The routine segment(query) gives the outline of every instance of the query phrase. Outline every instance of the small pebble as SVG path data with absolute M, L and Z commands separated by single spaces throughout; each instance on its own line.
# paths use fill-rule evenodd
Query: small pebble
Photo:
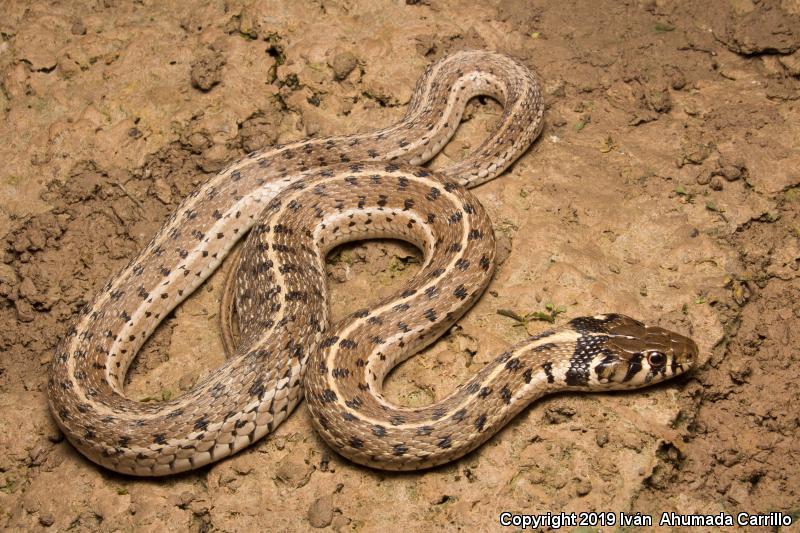
M 39 523 L 43 526 L 45 527 L 49 527 L 53 525 L 55 521 L 55 519 L 52 513 L 45 513 L 40 515 L 39 519 Z
M 192 86 L 204 92 L 206 92 L 222 81 L 222 68 L 226 62 L 224 56 L 220 53 L 206 52 L 191 64 L 190 76 Z
M 178 506 L 182 508 L 186 508 L 195 500 L 196 496 L 191 492 L 187 491 L 183 491 L 179 497 L 179 502 Z
M 85 26 L 83 22 L 81 21 L 76 21 L 72 24 L 70 32 L 74 35 L 85 35 L 87 31 Z
M 741 454 L 732 449 L 728 449 L 716 455 L 716 460 L 725 466 L 725 467 L 730 468 L 741 462 L 742 458 Z
M 686 79 L 682 72 L 676 70 L 672 74 L 670 78 L 670 85 L 672 89 L 676 90 L 680 90 L 684 88 L 686 84 Z
M 312 137 L 318 134 L 321 129 L 321 125 L 317 119 L 308 117 L 308 118 L 304 117 L 305 130 L 307 136 Z
M 559 80 L 554 83 L 548 83 L 545 87 L 545 92 L 551 96 L 559 98 L 566 96 L 565 88 L 566 84 L 564 80 Z M 566 123 L 566 121 L 563 122 Z
M 579 496 L 585 496 L 590 493 L 592 489 L 592 485 L 590 481 L 586 480 L 580 480 L 576 487 L 576 494 Z
M 601 430 L 596 433 L 595 439 L 596 443 L 599 447 L 604 447 L 609 441 L 609 433 L 605 430 Z
M 731 165 L 727 165 L 720 170 L 725 179 L 732 182 L 737 180 L 742 177 L 742 172 L 741 168 Z
M 50 428 L 47 434 L 47 438 L 50 442 L 55 443 L 61 443 L 64 439 L 64 434 L 56 427 L 54 428 Z
M 726 492 L 727 497 L 731 500 L 731 502 L 737 505 L 741 505 L 749 500 L 749 488 L 743 483 L 738 481 L 733 483 Z
M 501 266 L 508 258 L 511 254 L 513 247 L 513 243 L 511 238 L 504 234 L 500 234 L 496 239 L 496 265 Z
M 15 302 L 17 318 L 20 322 L 31 322 L 36 318 L 36 314 L 32 306 L 25 300 L 20 299 Z
M 44 461 L 46 457 L 45 448 L 41 445 L 37 445 L 29 451 L 29 466 L 40 466 Z
M 545 410 L 544 419 L 551 424 L 560 424 L 565 422 L 576 414 L 576 412 L 573 408 L 565 406 L 557 406 L 552 408 L 548 408 Z
M 199 132 L 192 132 L 187 139 L 188 142 L 196 153 L 202 152 L 204 150 L 210 147 L 212 144 L 211 140 L 205 135 Z
M 717 176 L 715 176 L 710 180 L 709 185 L 709 187 L 713 190 L 717 191 L 721 191 L 723 188 L 723 183 L 721 179 Z
M 345 529 L 350 523 L 350 519 L 342 515 L 337 515 L 333 520 L 331 526 L 334 531 L 341 531 Z
M 307 464 L 302 460 L 297 457 L 292 459 L 283 461 L 275 473 L 275 479 L 280 482 L 294 488 L 299 488 L 307 484 L 312 474 L 315 470 L 313 466 Z
M 178 387 L 181 391 L 185 391 L 189 389 L 193 386 L 194 382 L 194 378 L 190 375 L 185 375 L 180 378 L 178 383 Z M 156 188 L 156 194 L 159 199 L 164 203 L 168 203 L 171 198 L 171 196 L 168 198 L 162 195 L 158 192 L 158 188 Z
M 696 182 L 700 185 L 707 185 L 711 180 L 711 174 L 707 171 L 701 171 L 695 178 Z
M 322 454 L 320 461 L 319 470 L 323 472 L 328 472 L 330 464 L 330 454 L 328 450 L 324 450 Z
M 308 511 L 307 516 L 310 525 L 315 528 L 325 528 L 331 524 L 333 517 L 333 501 L 332 496 L 328 495 L 319 498 L 313 502 Z
M 354 69 L 356 67 L 357 61 L 356 57 L 350 52 L 342 52 L 335 56 L 332 62 L 332 66 L 334 73 L 334 78 L 338 81 L 344 80 Z

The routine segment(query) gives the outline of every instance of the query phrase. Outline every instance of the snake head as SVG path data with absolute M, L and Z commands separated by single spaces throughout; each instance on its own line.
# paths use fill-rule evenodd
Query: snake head
M 689 370 L 697 359 L 698 347 L 692 339 L 657 326 L 648 326 L 627 316 L 615 314 L 592 317 L 598 321 L 598 334 L 606 338 L 603 349 L 598 356 L 594 372 L 599 383 L 611 389 L 625 389 L 641 387 L 660 382 L 682 374 Z

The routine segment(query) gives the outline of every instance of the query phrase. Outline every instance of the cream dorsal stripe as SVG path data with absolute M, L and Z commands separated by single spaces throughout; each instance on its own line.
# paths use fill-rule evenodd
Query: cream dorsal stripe
M 542 129 L 543 103 L 538 79 L 528 68 L 505 56 L 485 51 L 455 52 L 430 66 L 419 81 L 405 117 L 397 124 L 375 132 L 302 141 L 253 152 L 206 181 L 186 198 L 142 251 L 104 286 L 78 315 L 57 348 L 50 370 L 48 393 L 53 416 L 72 444 L 90 459 L 113 470 L 140 475 L 162 475 L 195 468 L 232 454 L 270 432 L 288 415 L 301 397 L 300 383 L 311 339 L 274 337 L 264 345 L 247 345 L 182 396 L 166 402 L 142 404 L 124 396 L 123 379 L 134 356 L 159 323 L 215 270 L 237 240 L 251 228 L 264 208 L 289 188 L 301 186 L 309 176 L 324 172 L 324 178 L 347 177 L 363 165 L 378 161 L 423 163 L 436 154 L 454 133 L 468 99 L 481 94 L 497 99 L 503 106 L 503 115 L 484 141 L 466 159 L 442 171 L 441 178 L 469 187 L 496 177 L 524 152 Z M 262 289 L 285 299 L 282 284 L 297 273 L 277 271 L 274 285 Z M 243 388 L 244 376 L 258 376 L 258 384 Z M 282 315 L 270 328 L 279 328 L 286 323 Z M 383 230 L 386 237 L 398 233 L 393 226 Z M 243 329 L 249 328 L 246 314 L 241 314 Z M 265 340 L 250 328 L 250 336 Z M 318 326 L 323 332 L 327 326 L 323 319 Z M 352 209 L 360 209 L 358 197 Z

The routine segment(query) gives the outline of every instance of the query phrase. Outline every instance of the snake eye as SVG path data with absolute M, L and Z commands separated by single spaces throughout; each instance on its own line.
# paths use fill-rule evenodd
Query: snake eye
M 647 361 L 651 367 L 658 367 L 663 366 L 666 362 L 666 357 L 664 353 L 656 351 L 650 351 L 647 355 Z

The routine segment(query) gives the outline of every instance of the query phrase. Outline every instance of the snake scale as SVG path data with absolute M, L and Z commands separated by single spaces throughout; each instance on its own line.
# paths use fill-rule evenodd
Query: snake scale
M 578 318 L 560 328 L 530 338 L 499 355 L 446 398 L 419 409 L 395 405 L 381 395 L 382 380 L 393 367 L 439 337 L 477 300 L 490 280 L 494 267 L 493 227 L 480 203 L 466 189 L 498 176 L 529 147 L 541 130 L 544 105 L 537 76 L 518 62 L 493 52 L 464 50 L 431 64 L 419 81 L 404 118 L 395 125 L 369 133 L 305 140 L 254 152 L 207 180 L 184 200 L 145 247 L 80 312 L 58 346 L 50 370 L 48 389 L 52 414 L 70 442 L 90 460 L 118 472 L 147 476 L 170 474 L 203 466 L 239 451 L 274 430 L 305 395 L 317 430 L 335 450 L 359 463 L 390 470 L 420 469 L 455 459 L 481 444 L 535 398 L 557 390 L 596 390 L 640 387 L 689 370 L 697 353 L 696 345 L 686 337 L 615 314 Z M 217 268 L 238 239 L 249 231 L 235 275 L 235 303 L 242 334 L 232 355 L 180 397 L 156 403 L 140 403 L 124 396 L 124 379 L 132 359 L 160 322 Z M 367 309 L 359 310 L 335 325 L 329 325 L 324 264 L 327 251 L 349 240 L 385 237 L 407 240 L 424 251 L 423 267 L 401 291 Z M 481 94 L 501 102 L 504 112 L 483 143 L 461 161 L 437 173 L 415 165 L 429 160 L 447 143 L 459 123 L 467 101 Z

